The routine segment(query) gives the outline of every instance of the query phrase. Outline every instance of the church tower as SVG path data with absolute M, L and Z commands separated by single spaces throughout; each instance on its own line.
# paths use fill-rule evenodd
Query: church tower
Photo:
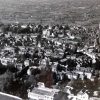
M 98 29 L 96 33 L 95 37 L 96 35 L 95 40 L 95 47 L 99 53 L 100 51 L 100 23 L 99 25 L 99 31 Z

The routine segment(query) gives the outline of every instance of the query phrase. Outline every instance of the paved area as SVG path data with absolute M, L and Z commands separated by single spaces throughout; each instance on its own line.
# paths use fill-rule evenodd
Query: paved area
M 0 92 L 0 100 L 23 100 L 21 98 L 7 94 Z

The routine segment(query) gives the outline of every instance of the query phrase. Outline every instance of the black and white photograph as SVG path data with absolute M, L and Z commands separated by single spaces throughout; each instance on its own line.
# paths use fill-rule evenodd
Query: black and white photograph
M 100 0 L 0 0 L 0 100 L 100 100 Z

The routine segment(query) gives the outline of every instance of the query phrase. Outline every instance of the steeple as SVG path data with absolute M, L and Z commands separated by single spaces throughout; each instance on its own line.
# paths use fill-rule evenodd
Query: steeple
M 99 29 L 97 31 L 95 37 L 96 35 L 95 40 L 95 47 L 99 53 L 100 51 L 100 23 L 99 25 Z

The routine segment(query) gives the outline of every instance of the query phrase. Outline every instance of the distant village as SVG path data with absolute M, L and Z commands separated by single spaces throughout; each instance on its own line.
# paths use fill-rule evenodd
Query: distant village
M 44 25 L 39 25 L 41 24 L 36 25 L 32 23 L 25 24 L 17 22 L 16 23 L 10 24 L 1 24 L 0 27 L 0 77 L 5 79 L 4 84 L 7 85 L 3 88 L 0 84 L 1 89 L 0 90 L 6 93 L 8 93 L 12 95 L 15 95 L 25 100 L 100 100 L 100 84 L 100 70 L 100 33 L 99 26 L 98 24 L 98 28 L 93 28 L 91 27 L 87 28 L 83 26 L 79 25 Z M 23 94 L 21 95 L 14 92 L 18 90 Z M 89 83 L 91 84 L 84 84 L 86 83 L 90 82 Z M 23 93 L 26 91 L 26 94 Z M 5 75 L 7 77 L 4 78 Z M 79 89 L 76 88 L 78 87 Z M 93 87 L 93 92 L 92 90 Z

